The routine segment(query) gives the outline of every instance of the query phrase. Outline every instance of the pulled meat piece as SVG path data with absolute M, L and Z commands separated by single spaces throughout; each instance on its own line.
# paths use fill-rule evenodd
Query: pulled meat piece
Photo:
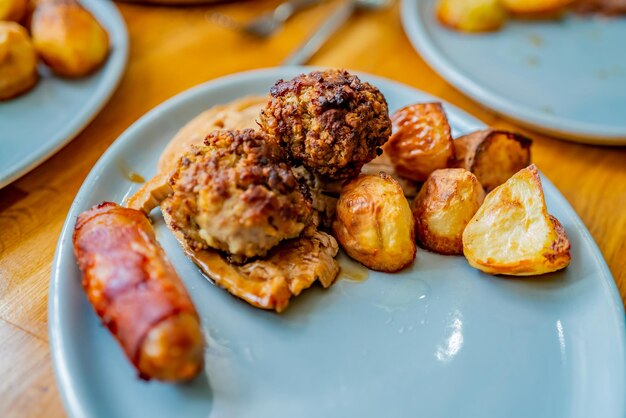
M 216 284 L 235 296 L 258 308 L 281 312 L 286 308 L 292 296 L 296 296 L 318 280 L 324 288 L 331 286 L 336 279 L 340 268 L 335 257 L 338 251 L 338 244 L 332 236 L 316 230 L 315 224 L 308 225 L 299 238 L 284 241 L 272 249 L 265 258 L 247 262 L 241 265 L 232 264 L 224 255 L 211 249 L 195 250 L 191 248 L 181 231 L 177 230 L 168 211 L 162 210 L 166 224 L 171 229 L 187 255 Z
M 313 173 L 327 180 L 344 180 L 357 176 L 363 165 L 377 156 L 380 152 L 379 147 L 385 143 L 391 134 L 391 123 L 385 98 L 377 88 L 344 70 L 324 70 L 300 75 L 289 81 L 280 80 L 271 88 L 269 99 L 259 118 L 260 127 L 271 137 L 276 139 L 285 149 L 295 164 L 301 164 Z
M 174 192 L 162 202 L 162 210 L 171 216 L 173 228 L 182 232 L 190 248 L 197 250 L 216 249 L 232 255 L 231 261 L 241 262 L 248 258 L 266 255 L 269 250 L 283 240 L 297 237 L 311 220 L 312 210 L 308 192 L 297 180 L 276 143 L 269 141 L 262 133 L 248 129 L 241 131 L 215 131 L 209 134 L 201 146 L 195 146 L 179 160 L 177 169 L 169 180 Z

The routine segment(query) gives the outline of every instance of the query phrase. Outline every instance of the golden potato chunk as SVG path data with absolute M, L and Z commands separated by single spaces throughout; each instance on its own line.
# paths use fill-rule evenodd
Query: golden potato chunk
M 6 100 L 25 92 L 35 85 L 38 78 L 36 67 L 37 63 L 37 57 L 33 46 L 26 30 L 19 24 L 12 22 L 0 22 L 0 100 Z
M 494 31 L 501 27 L 506 21 L 506 13 L 499 0 L 440 0 L 437 5 L 436 13 L 439 21 L 443 24 L 451 28 L 467 32 L 477 32 Z
M 563 228 L 557 219 L 548 214 L 540 178 L 536 167 L 532 165 L 521 170 L 502 185 L 495 189 L 487 195 L 483 204 L 467 226 L 463 234 L 463 252 L 470 265 L 486 273 L 521 276 L 536 275 L 552 272 L 566 267 L 570 262 L 570 244 Z
M 415 221 L 416 237 L 424 248 L 438 253 L 450 255 L 463 253 L 462 235 L 465 228 L 484 200 L 485 192 L 475 175 L 465 169 L 454 168 L 436 170 L 429 177 L 422 187 L 413 204 L 413 213 Z
M 473 172 L 487 192 L 503 183 L 520 170 L 530 164 L 531 158 L 530 154 L 531 140 L 519 134 L 500 130 L 482 130 L 460 137 L 454 141 L 456 160 L 455 166 Z
M 369 268 L 380 271 L 391 272 L 399 271 L 412 263 L 416 253 L 416 246 L 414 240 L 414 221 L 409 205 L 398 182 L 384 172 L 377 175 L 360 175 L 346 183 L 342 188 L 336 210 L 336 218 L 332 225 L 335 237 L 349 256 Z
M 434 170 L 449 167 L 454 161 L 454 150 L 450 127 L 445 113 L 440 103 L 418 103 L 404 108 L 393 114 L 392 119 L 393 132 L 390 138 L 383 148 L 389 157 L 398 175 L 417 181 L 425 181 Z
M 567 6 L 571 4 L 573 0 L 499 0 L 505 9 L 513 14 L 525 17 L 548 17 L 553 16 L 563 10 Z
M 31 31 L 36 50 L 45 63 L 57 74 L 66 77 L 78 77 L 90 74 L 102 65 L 107 56 L 109 48 L 109 41 L 108 34 L 93 16 L 79 4 L 71 0 L 60 0 L 52 2 L 46 2 L 39 5 L 32 16 Z
M 24 16 L 26 12 L 28 3 L 27 0 L 0 0 L 0 21 L 12 21 L 19 22 Z

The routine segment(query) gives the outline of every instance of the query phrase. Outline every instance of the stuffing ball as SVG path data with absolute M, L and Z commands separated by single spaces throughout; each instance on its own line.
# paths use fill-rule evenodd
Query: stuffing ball
M 169 180 L 174 192 L 163 203 L 162 208 L 171 215 L 175 229 L 181 231 L 192 249 L 199 250 L 211 248 L 222 251 L 234 256 L 233 261 L 264 255 L 282 240 L 297 237 L 311 220 L 312 210 L 307 191 L 296 179 L 289 165 L 285 162 L 280 147 L 261 133 L 250 129 L 240 131 L 221 130 L 212 132 L 205 140 L 203 145 L 195 146 L 180 159 L 176 170 Z
M 363 165 L 377 156 L 380 151 L 379 147 L 385 143 L 391 134 L 391 123 L 385 98 L 378 89 L 344 70 L 326 70 L 303 74 L 288 81 L 279 80 L 271 89 L 268 102 L 261 114 L 259 122 L 263 130 L 285 148 L 295 165 L 299 164 L 328 181 L 349 179 L 358 175 Z

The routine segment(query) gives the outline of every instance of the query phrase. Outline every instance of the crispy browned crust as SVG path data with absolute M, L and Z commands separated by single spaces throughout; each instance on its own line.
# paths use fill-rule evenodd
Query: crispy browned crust
M 313 172 L 329 180 L 344 180 L 357 176 L 363 165 L 377 156 L 378 148 L 385 143 L 391 133 L 391 127 L 386 100 L 378 89 L 344 70 L 326 70 L 303 74 L 287 81 L 279 80 L 271 89 L 268 101 L 259 118 L 262 129 L 287 149 L 291 159 L 297 164 L 301 164 Z
M 121 207 L 114 203 L 105 202 L 78 216 L 73 235 L 74 252 L 83 277 L 82 284 L 88 298 L 100 318 L 121 345 L 129 359 L 137 368 L 143 378 L 163 378 L 154 370 L 149 374 L 139 368 L 143 341 L 152 330 L 164 321 L 182 314 L 187 314 L 199 321 L 196 311 L 182 283 L 157 242 L 151 224 L 142 212 Z M 167 376 L 170 380 L 187 379 L 197 374 L 202 365 L 202 351 L 196 352 L 196 346 L 180 344 L 175 350 L 194 350 L 195 357 L 182 376 Z M 198 325 L 188 341 L 197 343 L 200 332 Z
M 447 255 L 463 254 L 462 233 L 484 200 L 485 192 L 475 176 L 471 173 L 463 169 L 453 168 L 434 171 L 423 185 L 413 204 L 413 214 L 415 221 L 416 238 L 421 245 L 428 250 Z
M 194 147 L 180 159 L 177 169 L 169 181 L 174 192 L 163 202 L 162 209 L 172 217 L 174 227 L 183 233 L 190 247 L 195 250 L 212 248 L 246 257 L 262 256 L 280 241 L 298 236 L 311 217 L 311 204 L 305 188 L 298 182 L 289 165 L 285 162 L 281 149 L 260 132 L 248 129 L 241 131 L 215 131 L 208 135 L 203 146 Z M 254 236 L 245 235 L 254 230 Z M 203 217 L 209 225 L 203 225 Z M 242 241 L 242 248 L 236 246 Z
M 564 262 L 565 259 L 568 265 L 571 258 L 570 251 L 571 245 L 564 228 L 557 218 L 551 215 L 548 215 L 557 235 L 557 239 L 553 243 L 549 251 L 545 252 L 544 255 L 549 262 L 554 265 Z
M 474 173 L 486 191 L 490 191 L 504 182 L 517 172 L 530 164 L 531 160 L 531 150 L 532 140 L 520 134 L 508 131 L 488 129 L 471 133 L 458 138 L 454 142 L 456 157 L 455 167 L 464 168 Z
M 454 148 L 449 124 L 444 110 L 440 103 L 418 103 L 403 108 L 392 115 L 393 133 L 389 140 L 384 147 L 385 152 L 389 157 L 399 175 L 415 181 L 425 181 L 434 170 L 450 167 L 454 160 Z

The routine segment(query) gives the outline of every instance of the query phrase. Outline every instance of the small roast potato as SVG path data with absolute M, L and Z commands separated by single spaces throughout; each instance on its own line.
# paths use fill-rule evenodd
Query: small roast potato
M 346 183 L 341 191 L 336 210 L 336 218 L 332 225 L 335 237 L 349 256 L 371 269 L 387 272 L 396 272 L 412 264 L 416 254 L 416 247 L 414 239 L 414 222 L 410 207 L 398 182 L 384 172 L 377 175 L 360 175 Z
M 423 185 L 413 204 L 416 236 L 419 242 L 424 248 L 442 254 L 451 255 L 463 253 L 462 235 L 465 228 L 483 202 L 485 194 L 482 186 L 471 172 L 460 168 L 442 169 L 434 171 Z
M 454 140 L 456 159 L 455 167 L 464 168 L 472 172 L 487 191 L 491 190 L 503 183 L 520 170 L 529 165 L 531 160 L 530 148 L 533 141 L 519 134 L 500 130 L 484 130 L 471 133 Z
M 36 68 L 37 62 L 37 58 L 36 53 L 26 30 L 20 25 L 14 22 L 0 22 L 0 100 L 6 100 L 25 92 L 31 88 L 36 84 L 38 77 Z
M 505 9 L 511 13 L 523 17 L 552 17 L 557 15 L 573 2 L 573 0 L 499 0 Z
M 70 0 L 57 0 L 50 2 L 44 2 L 36 7 L 31 23 L 31 31 L 35 48 L 42 59 L 56 74 L 67 77 L 80 77 L 90 74 L 102 65 L 107 56 L 109 48 L 109 41 L 108 34 L 94 17 L 77 2 Z
M 12 21 L 19 22 L 24 16 L 27 10 L 28 0 L 0 0 L 0 21 Z
M 467 226 L 463 234 L 463 252 L 470 265 L 486 273 L 521 276 L 538 275 L 555 271 L 566 267 L 570 262 L 570 244 L 564 229 L 556 218 L 548 214 L 538 170 L 533 164 L 517 173 L 506 182 L 488 194 L 482 205 Z
M 391 160 L 398 175 L 417 181 L 425 181 L 434 170 L 449 167 L 454 161 L 454 150 L 450 127 L 444 109 L 440 103 L 418 103 L 406 107 L 393 114 L 391 118 L 393 130 L 390 138 L 383 148 Z
M 478 32 L 493 31 L 499 28 L 505 23 L 507 15 L 499 0 L 440 0 L 437 5 L 436 13 L 439 21 L 443 24 L 454 29 L 469 32 Z

